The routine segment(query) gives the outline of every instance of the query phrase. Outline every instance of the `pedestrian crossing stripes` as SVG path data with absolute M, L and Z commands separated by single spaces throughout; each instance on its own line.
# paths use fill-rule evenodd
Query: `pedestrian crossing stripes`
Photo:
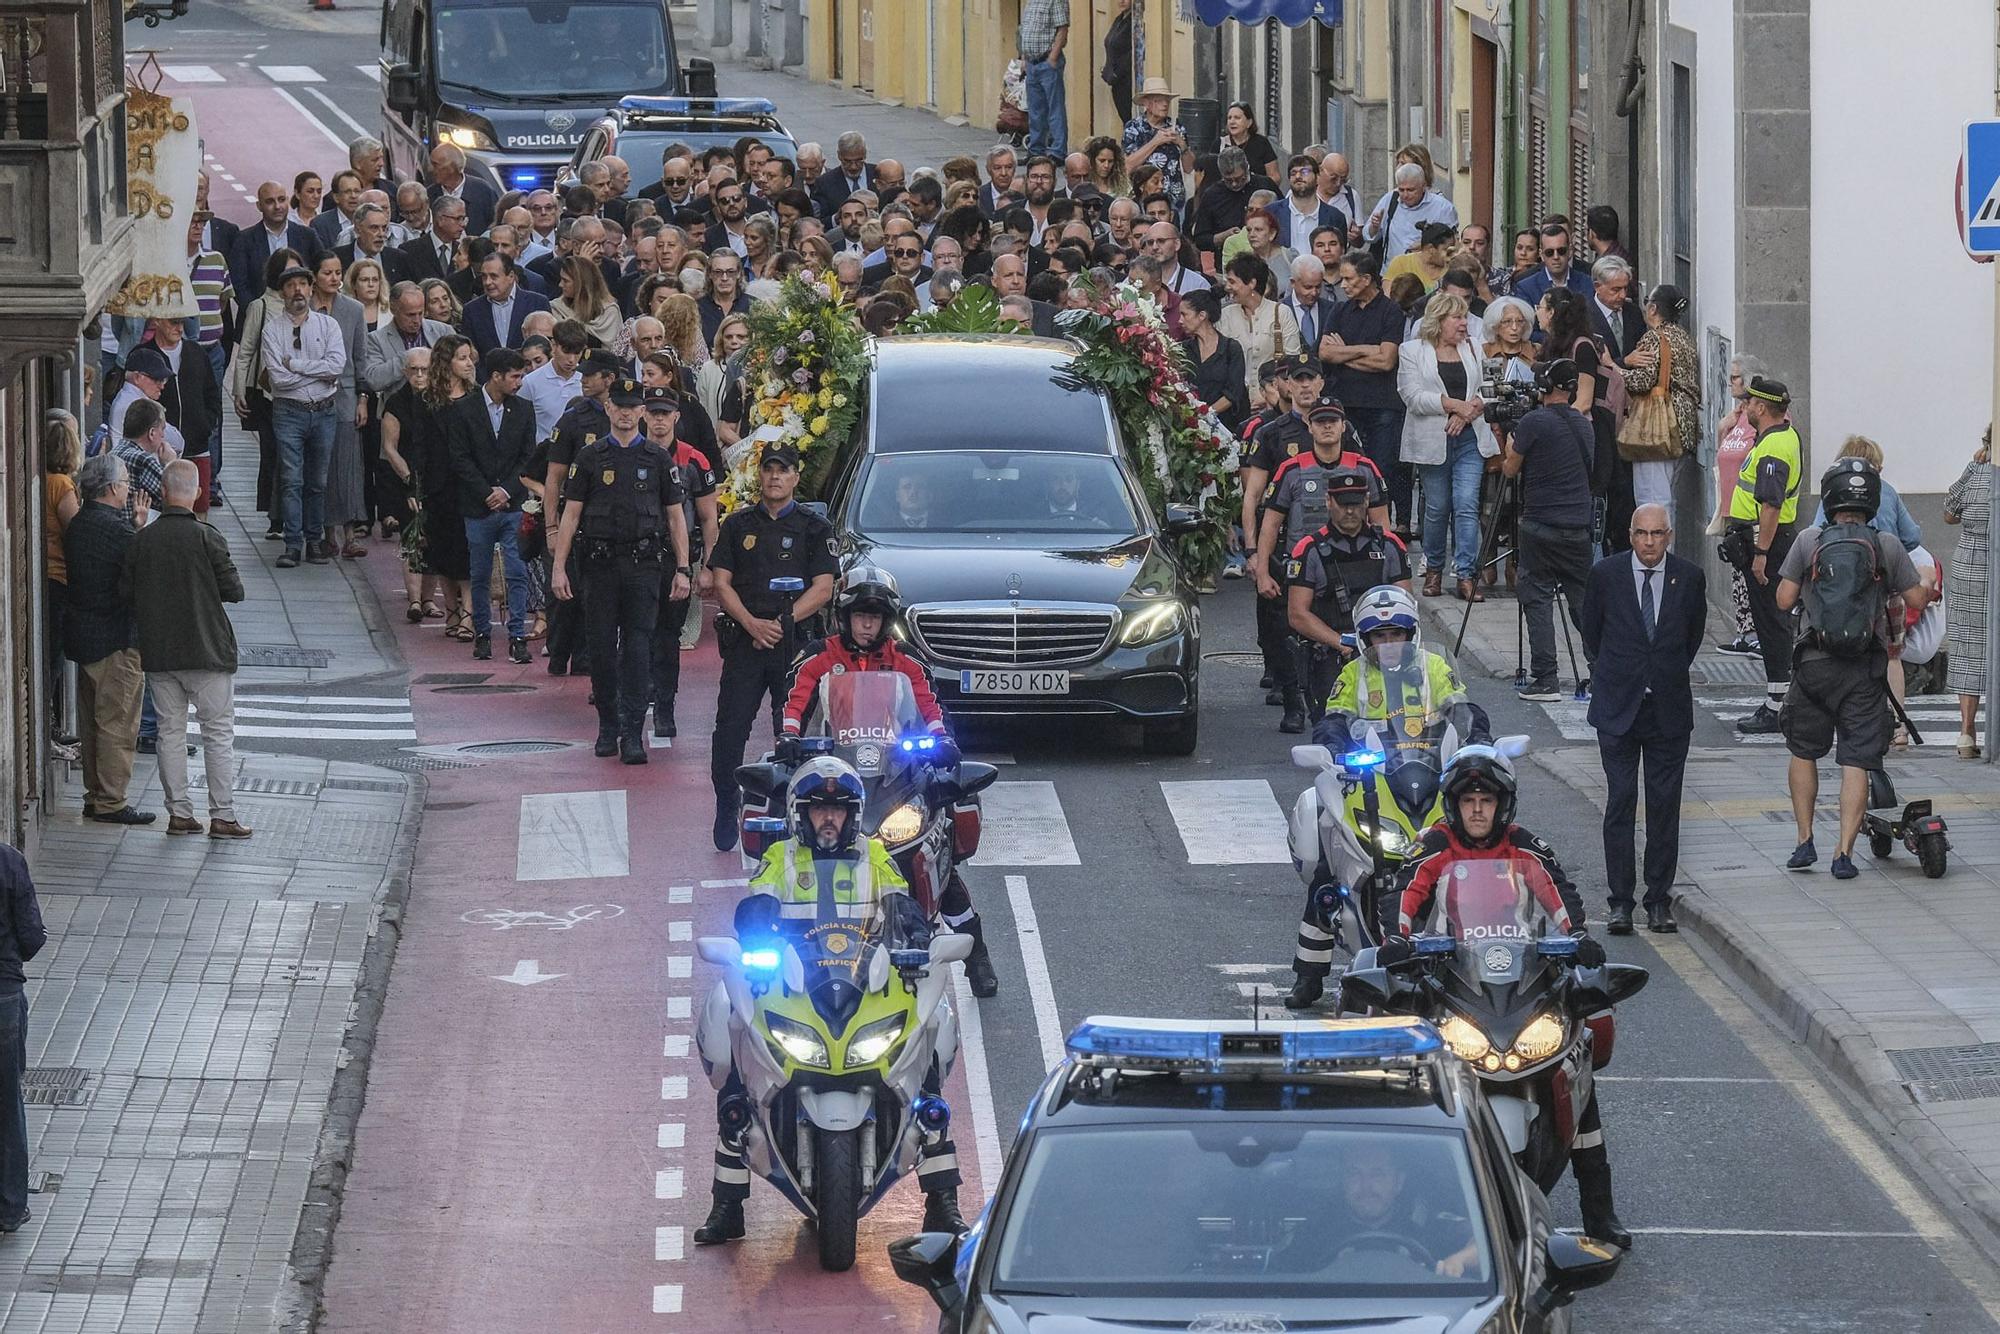
M 197 65 L 168 64 L 160 67 L 166 79 L 185 84 L 215 84 L 225 82 L 224 76 L 209 66 Z
M 271 65 L 256 67 L 271 81 L 279 83 L 315 83 L 324 82 L 323 76 L 313 67 L 301 65 Z
M 265 693 L 239 693 L 235 700 L 235 738 L 321 742 L 365 742 L 410 741 L 417 739 L 408 695 L 359 697 Z
M 1290 862 L 1286 836 L 1286 805 L 1267 780 L 1161 781 L 1158 786 L 1190 865 L 1282 865 Z M 983 867 L 1081 866 L 1084 862 L 1056 785 L 1049 780 L 994 783 L 982 796 L 982 841 L 973 865 Z

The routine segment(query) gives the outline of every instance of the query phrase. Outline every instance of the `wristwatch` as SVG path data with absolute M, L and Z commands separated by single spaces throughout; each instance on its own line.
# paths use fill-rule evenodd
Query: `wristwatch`
M 1770 554 L 1770 550 L 1768 547 L 1760 548 L 1753 547 L 1753 553 L 1755 556 L 1768 557 Z
M 692 573 L 692 566 L 688 565 L 676 567 L 676 572 L 682 575 L 691 577 Z

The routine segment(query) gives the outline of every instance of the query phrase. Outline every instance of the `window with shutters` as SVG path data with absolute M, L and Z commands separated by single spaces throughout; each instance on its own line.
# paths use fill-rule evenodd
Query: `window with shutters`
M 1578 237 L 1582 237 L 1581 224 L 1590 203 L 1590 137 L 1579 124 L 1573 121 L 1570 128 L 1570 156 L 1568 166 L 1568 212 L 1578 225 Z
M 1530 116 L 1528 154 L 1528 184 L 1529 225 L 1537 225 L 1549 214 L 1549 127 L 1545 110 L 1531 107 Z

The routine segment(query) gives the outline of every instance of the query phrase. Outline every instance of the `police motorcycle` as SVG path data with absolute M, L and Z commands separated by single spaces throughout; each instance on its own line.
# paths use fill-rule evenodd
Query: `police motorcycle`
M 1595 1071 L 1609 1060 L 1609 1026 L 1591 1024 L 1590 1018 L 1643 990 L 1650 977 L 1645 968 L 1608 962 L 1594 969 L 1577 965 L 1579 938 L 1558 932 L 1511 861 L 1462 859 L 1451 864 L 1440 878 L 1429 923 L 1411 938 L 1412 957 L 1386 968 L 1364 954 L 1342 979 L 1341 1007 L 1421 1017 L 1436 1026 L 1448 1047 L 1477 1074 L 1521 1169 L 1547 1193 L 1567 1169 L 1584 1111 L 1591 1101 Z
M 973 946 L 969 935 L 937 934 L 926 948 L 909 948 L 892 914 L 871 913 L 878 921 L 842 916 L 826 894 L 802 916 L 769 916 L 760 921 L 738 919 L 738 936 L 700 938 L 698 952 L 725 973 L 703 1010 L 697 1032 L 698 1049 L 715 1088 L 723 1090 L 733 1070 L 744 1092 L 724 1099 L 718 1115 L 724 1135 L 741 1136 L 744 1162 L 794 1204 L 815 1226 L 819 1261 L 826 1271 L 844 1271 L 854 1263 L 858 1220 L 917 1165 L 921 1143 L 949 1127 L 950 1106 L 924 1088 L 936 1064 L 936 1088 L 955 1062 L 959 1046 L 957 1019 L 947 997 L 948 963 L 963 961 Z M 814 857 L 813 878 L 830 889 L 839 866 L 830 858 Z M 761 816 L 757 831 L 764 837 L 782 836 L 787 821 Z
M 1314 731 L 1318 743 L 1292 747 L 1293 764 L 1316 775 L 1291 808 L 1288 838 L 1293 864 L 1332 927 L 1336 946 L 1350 953 L 1380 942 L 1380 903 L 1424 831 L 1442 816 L 1441 776 L 1460 746 L 1483 738 L 1489 729 L 1483 711 L 1462 696 L 1446 698 L 1440 686 L 1453 679 L 1447 661 L 1426 646 L 1418 626 L 1415 602 L 1405 590 L 1387 586 L 1370 591 L 1355 612 L 1360 657 L 1346 669 L 1359 673 L 1351 712 L 1331 710 Z M 1510 757 L 1527 753 L 1528 737 L 1507 737 L 1500 745 Z M 1379 630 L 1404 630 L 1408 640 L 1384 640 Z

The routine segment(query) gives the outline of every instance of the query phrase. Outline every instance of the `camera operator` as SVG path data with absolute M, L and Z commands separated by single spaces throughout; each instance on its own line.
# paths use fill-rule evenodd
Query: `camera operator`
M 1581 632 L 1581 605 L 1594 557 L 1594 505 L 1591 482 L 1595 434 L 1591 421 L 1573 405 L 1579 376 L 1575 362 L 1561 357 L 1537 368 L 1541 405 L 1526 413 L 1508 440 L 1502 466 L 1507 477 L 1520 479 L 1519 558 L 1519 594 L 1530 645 L 1530 679 L 1517 692 L 1521 700 L 1560 701 L 1552 601 L 1558 586 L 1566 595 L 1570 617 Z
M 1805 451 L 1802 439 L 1789 419 L 1790 394 L 1783 383 L 1758 375 L 1749 384 L 1743 408 L 1757 435 L 1740 471 L 1719 554 L 1742 573 L 1764 661 L 1767 681 L 1767 701 L 1735 725 L 1742 734 L 1767 734 L 1781 731 L 1778 708 L 1785 698 L 1792 675 L 1793 636 L 1790 612 L 1778 606 L 1779 575 L 1794 539 Z

